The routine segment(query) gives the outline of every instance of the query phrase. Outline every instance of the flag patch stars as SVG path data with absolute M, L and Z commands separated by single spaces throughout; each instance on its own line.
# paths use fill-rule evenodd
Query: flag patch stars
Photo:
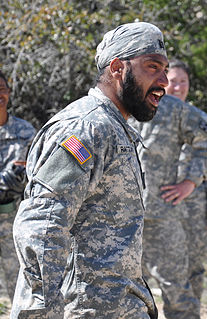
M 86 148 L 78 139 L 75 135 L 72 135 L 72 136 L 62 143 L 61 144 L 62 148 L 63 147 L 71 153 L 78 161 L 81 165 L 91 158 L 92 156 L 88 150 Z

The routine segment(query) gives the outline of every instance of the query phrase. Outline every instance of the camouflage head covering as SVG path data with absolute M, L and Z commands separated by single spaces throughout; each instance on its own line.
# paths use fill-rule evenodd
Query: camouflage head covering
M 136 22 L 134 23 L 130 23 L 118 26 L 116 29 L 110 31 L 105 34 L 101 43 L 97 47 L 97 52 L 95 58 L 96 63 L 99 70 L 103 68 L 108 65 L 113 59 L 117 57 L 123 59 L 127 58 L 131 58 L 139 56 L 143 54 L 148 54 L 155 53 L 163 55 L 167 57 L 167 55 L 164 44 L 162 32 L 154 25 L 149 23 L 143 22 Z

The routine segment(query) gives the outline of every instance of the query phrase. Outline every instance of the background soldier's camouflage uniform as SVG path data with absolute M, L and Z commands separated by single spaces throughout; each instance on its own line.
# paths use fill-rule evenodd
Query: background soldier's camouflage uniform
M 186 172 L 185 179 L 189 179 L 195 182 L 197 186 L 203 181 L 203 176 L 205 172 L 207 154 L 207 135 L 203 126 L 207 121 L 206 114 L 198 109 L 184 103 L 180 100 L 172 96 L 164 96 L 161 101 L 156 115 L 152 121 L 143 124 L 134 121 L 133 125 L 139 130 L 143 138 L 143 142 L 146 148 L 141 148 L 139 153 L 143 168 L 146 172 L 146 191 L 144 194 L 144 201 L 146 208 L 143 249 L 143 263 L 148 273 L 158 281 L 163 295 L 165 316 L 169 319 L 199 319 L 199 303 L 194 293 L 188 277 L 189 258 L 188 253 L 188 245 L 183 225 L 183 220 L 188 217 L 187 210 L 184 201 L 174 207 L 171 203 L 166 203 L 161 197 L 160 187 L 164 185 L 175 184 L 178 180 L 178 174 L 179 158 L 182 145 L 186 143 L 192 145 L 193 155 L 190 161 Z
M 207 175 L 207 172 L 203 172 L 205 173 L 203 177 L 204 179 L 203 183 L 199 186 L 184 200 L 186 205 L 189 217 L 185 219 L 183 224 L 188 238 L 189 260 L 189 276 L 195 295 L 200 301 L 203 289 L 204 274 L 205 268 L 204 270 L 203 262 L 206 258 L 207 254 L 207 197 L 206 199 L 207 185 L 205 179 Z M 192 157 L 192 146 L 185 144 L 182 148 L 178 170 L 178 181 L 182 181 L 185 177 L 188 169 L 188 164 Z
M 136 148 L 139 138 L 138 133 L 128 125 L 115 105 L 96 88 L 89 91 L 89 95 L 71 104 L 49 121 L 36 137 L 28 159 L 28 172 L 29 182 L 26 189 L 26 198 L 21 204 L 14 225 L 14 235 L 21 266 L 12 311 L 11 318 L 72 319 L 78 318 L 117 319 L 141 319 L 154 318 L 154 304 L 150 293 L 142 279 L 141 264 L 143 219 L 142 186 L 140 167 L 137 159 Z M 59 145 L 67 139 L 74 134 L 93 156 L 82 164 L 68 151 Z
M 25 161 L 26 156 L 28 149 L 29 144 L 34 136 L 35 131 L 31 124 L 21 119 L 9 115 L 8 120 L 6 124 L 0 127 L 0 185 L 3 185 L 4 181 L 1 177 L 2 172 L 9 170 L 12 166 L 14 161 Z M 19 265 L 14 247 L 12 231 L 12 226 L 13 222 L 16 212 L 18 204 L 18 197 L 13 203 L 13 207 L 9 206 L 11 208 L 9 213 L 5 213 L 5 209 L 7 205 L 0 202 L 0 251 L 2 264 L 0 266 L 4 270 L 8 293 L 11 300 L 12 300 L 15 288 L 17 275 L 19 267 Z

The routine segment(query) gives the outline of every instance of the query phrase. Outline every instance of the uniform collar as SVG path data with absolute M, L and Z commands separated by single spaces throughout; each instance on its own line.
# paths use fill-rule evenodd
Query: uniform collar
M 88 95 L 91 95 L 99 99 L 106 107 L 106 111 L 110 113 L 113 117 L 115 116 L 117 120 L 121 123 L 130 139 L 131 139 L 131 141 L 136 143 L 142 139 L 141 136 L 137 130 L 135 129 L 130 125 L 127 122 L 124 118 L 120 111 L 112 101 L 106 96 L 103 93 L 98 87 L 94 87 L 96 88 L 91 88 L 88 93 Z

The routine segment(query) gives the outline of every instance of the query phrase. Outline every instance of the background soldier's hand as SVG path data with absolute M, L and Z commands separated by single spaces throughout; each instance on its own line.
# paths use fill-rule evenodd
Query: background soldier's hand
M 172 201 L 172 204 L 175 205 L 179 204 L 180 202 L 191 194 L 196 186 L 195 183 L 190 180 L 185 180 L 182 182 L 177 184 L 171 185 L 162 186 L 161 189 L 161 191 L 166 191 L 160 196 L 166 201 L 164 202 L 168 202 Z
M 23 165 L 16 165 L 16 162 L 12 167 L 12 168 L 2 172 L 0 175 L 0 202 L 3 203 L 8 203 L 22 196 L 25 187 L 26 181 L 25 166 Z

